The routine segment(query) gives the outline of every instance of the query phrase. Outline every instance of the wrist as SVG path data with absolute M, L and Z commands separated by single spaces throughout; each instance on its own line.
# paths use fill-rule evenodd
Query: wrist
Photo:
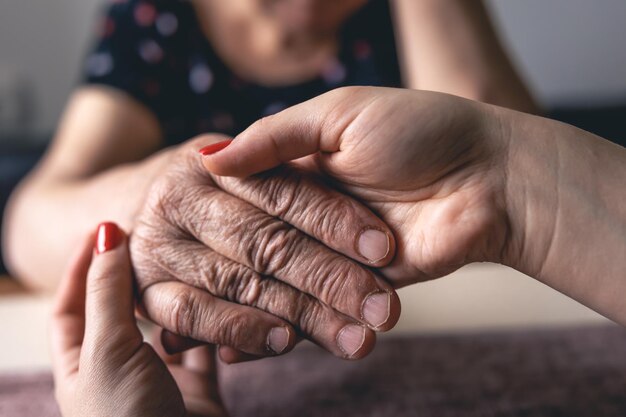
M 589 133 L 561 123 L 537 117 L 514 113 L 509 121 L 511 129 L 507 168 L 506 198 L 510 227 L 510 235 L 503 263 L 531 276 L 586 305 L 621 323 L 626 323 L 626 310 L 623 306 L 623 295 L 626 289 L 623 273 L 626 263 L 623 256 L 626 245 L 626 208 L 624 204 L 623 179 L 626 175 L 626 150 Z
M 559 208 L 559 189 L 558 185 L 559 163 L 559 144 L 552 131 L 550 121 L 526 114 L 502 110 L 501 116 L 502 123 L 507 134 L 506 160 L 504 166 L 505 185 L 504 190 L 504 198 L 509 228 L 507 240 L 503 252 L 502 263 L 533 277 L 539 277 L 551 244 Z

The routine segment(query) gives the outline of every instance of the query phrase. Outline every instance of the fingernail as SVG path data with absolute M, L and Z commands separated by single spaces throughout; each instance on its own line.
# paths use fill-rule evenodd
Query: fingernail
M 339 333 L 337 337 L 337 342 L 339 347 L 346 356 L 347 357 L 353 357 L 360 349 L 362 347 L 365 340 L 365 333 L 366 329 L 364 327 L 357 325 L 346 325 Z
M 383 259 L 388 255 L 390 248 L 389 236 L 385 233 L 376 229 L 366 229 L 360 234 L 358 241 L 358 252 L 371 263 L 375 263 Z
M 363 319 L 374 328 L 377 328 L 386 323 L 390 315 L 390 294 L 381 292 L 371 295 L 364 300 L 362 311 Z
M 271 329 L 268 335 L 267 342 L 269 347 L 273 352 L 277 354 L 281 354 L 287 347 L 289 342 L 289 333 L 287 329 L 282 327 L 276 327 Z
M 202 345 L 202 343 L 193 339 L 180 336 L 168 331 L 169 330 L 163 330 L 161 333 L 161 344 L 164 350 L 168 355 L 172 355 L 184 352 L 188 350 Z
M 232 140 L 227 140 L 223 141 L 206 146 L 199 150 L 198 152 L 204 156 L 206 156 L 214 154 L 224 149 L 229 146 L 232 142 Z
M 96 241 L 94 247 L 96 254 L 101 254 L 111 250 L 115 248 L 120 244 L 122 240 L 122 236 L 121 232 L 119 228 L 115 223 L 109 222 L 98 224 Z

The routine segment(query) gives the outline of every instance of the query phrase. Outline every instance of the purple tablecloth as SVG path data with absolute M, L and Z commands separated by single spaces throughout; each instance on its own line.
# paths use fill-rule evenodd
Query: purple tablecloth
M 508 332 L 441 336 L 419 336 L 383 339 L 373 354 L 361 362 L 346 362 L 334 358 L 315 347 L 307 345 L 284 357 L 222 368 L 222 387 L 225 399 L 233 416 L 278 417 L 389 416 L 452 417 L 557 416 L 626 417 L 626 330 L 615 325 L 547 331 Z M 49 374 L 32 375 L 7 375 L 0 377 L 0 416 L 46 417 L 57 415 L 52 392 L 52 382 Z

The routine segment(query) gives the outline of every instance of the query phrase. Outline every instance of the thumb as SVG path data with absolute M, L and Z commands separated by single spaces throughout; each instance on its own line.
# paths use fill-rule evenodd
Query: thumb
M 124 337 L 133 336 L 140 336 L 134 316 L 134 304 L 131 267 L 128 246 L 128 240 L 124 232 L 115 223 L 103 223 L 98 226 L 93 259 L 87 278 L 86 298 L 85 341 L 89 343 L 95 343 L 101 346 L 109 344 L 111 332 L 132 331 L 132 335 L 125 333 Z
M 204 167 L 211 173 L 224 176 L 245 177 L 277 166 L 289 161 L 320 152 L 331 153 L 339 151 L 341 147 L 342 134 L 355 119 L 371 99 L 372 92 L 368 89 L 350 87 L 332 91 L 268 117 L 259 120 L 231 141 L 224 141 L 207 146 L 199 150 L 202 155 Z

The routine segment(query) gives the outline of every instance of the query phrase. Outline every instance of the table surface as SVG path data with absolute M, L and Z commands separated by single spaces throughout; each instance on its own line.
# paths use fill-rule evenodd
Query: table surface
M 408 335 L 381 340 L 373 353 L 362 361 L 342 361 L 309 344 L 302 344 L 289 354 L 281 357 L 236 365 L 219 366 L 221 389 L 226 404 L 233 417 L 289 417 L 296 416 L 319 417 L 441 416 L 452 417 L 587 417 L 591 416 L 622 417 L 626 416 L 626 330 L 615 325 L 536 331 L 502 331 L 484 334 L 426 335 Z M 52 380 L 49 372 L 34 375 L 21 372 L 15 376 L 0 372 L 0 415 L 32 417 L 59 417 L 54 401 Z
M 30 293 L 16 281 L 6 276 L 0 276 L 0 328 L 3 333 L 3 342 L 0 348 L 0 371 L 15 370 L 19 371 L 26 370 L 47 369 L 50 365 L 47 338 L 47 325 L 51 300 L 51 296 L 44 296 Z
M 402 317 L 391 335 L 414 333 L 436 333 L 460 331 L 482 331 L 491 329 L 541 327 L 606 323 L 606 319 L 546 286 L 513 270 L 489 264 L 477 264 L 464 268 L 445 278 L 408 287 L 399 291 L 402 304 Z M 47 341 L 49 313 L 52 300 L 50 296 L 30 293 L 13 280 L 0 278 L 0 329 L 3 342 L 0 346 L 0 371 L 47 369 L 50 364 Z

